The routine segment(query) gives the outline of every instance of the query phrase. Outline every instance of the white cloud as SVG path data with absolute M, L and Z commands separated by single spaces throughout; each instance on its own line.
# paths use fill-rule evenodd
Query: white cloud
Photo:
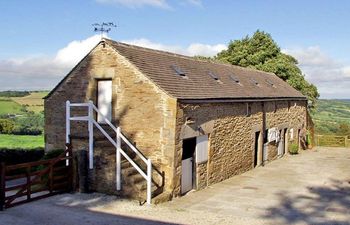
M 94 0 L 98 3 L 105 4 L 111 4 L 122 5 L 131 8 L 139 8 L 144 6 L 148 6 L 165 9 L 172 9 L 172 7 L 168 2 L 168 0 Z M 203 6 L 201 0 L 184 0 L 176 2 L 181 5 L 192 5 L 196 6 L 201 7 Z
M 93 47 L 97 45 L 97 43 L 101 40 L 101 36 L 99 35 L 95 35 L 93 36 L 81 41 L 74 41 L 70 42 L 67 46 L 59 50 L 56 55 L 54 59 L 54 62 L 58 64 L 71 66 L 74 65 L 80 61 Z
M 4 60 L 0 60 L 0 90 L 17 89 L 29 90 L 40 89 L 49 89 L 59 82 L 60 79 L 76 64 L 100 41 L 100 35 L 96 35 L 81 41 L 73 41 L 63 48 L 59 50 L 55 56 L 37 55 Z
M 148 48 L 172 52 L 189 56 L 201 55 L 202 56 L 213 56 L 217 54 L 219 52 L 227 48 L 226 45 L 222 44 L 211 45 L 198 43 L 193 43 L 186 47 L 184 47 L 177 45 L 166 45 L 159 43 L 153 42 L 147 39 L 141 38 L 142 39 L 127 40 L 121 41 L 130 44 Z
M 100 41 L 100 35 L 95 35 L 84 40 L 72 41 L 63 48 L 58 50 L 54 56 L 42 55 L 36 55 L 25 57 L 20 57 L 12 59 L 0 60 L 0 90 L 7 90 L 11 89 L 16 90 L 27 90 L 50 89 L 54 87 L 88 52 Z M 185 48 L 177 45 L 167 45 L 156 43 L 146 39 L 141 38 L 122 42 L 124 42 L 145 47 L 173 52 L 191 56 L 195 55 L 212 56 L 226 47 L 224 44 L 213 45 L 208 45 L 196 43 L 192 44 Z
M 190 4 L 198 6 L 202 6 L 202 1 L 200 0 L 186 0 L 185 2 Z
M 170 7 L 167 2 L 166 0 L 97 0 L 95 1 L 99 3 L 112 4 L 118 4 L 123 5 L 127 7 L 134 8 L 138 8 L 144 6 L 149 6 L 167 9 L 171 8 Z
M 299 65 L 305 75 L 306 79 L 317 86 L 322 98 L 350 98 L 350 89 L 348 88 L 350 85 L 350 65 L 345 65 L 338 60 L 333 58 L 322 51 L 319 46 L 310 46 L 312 47 L 302 48 L 286 49 L 282 51 L 293 56 L 299 61 Z

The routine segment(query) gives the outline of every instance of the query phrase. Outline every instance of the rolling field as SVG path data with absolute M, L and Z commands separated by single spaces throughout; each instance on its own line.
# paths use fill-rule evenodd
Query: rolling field
M 10 99 L 2 98 L 0 98 L 0 115 L 15 114 L 23 114 L 23 112 L 21 110 L 23 107 L 19 104 L 15 102 Z
M 43 111 L 44 106 L 44 102 L 43 97 L 44 97 L 49 93 L 45 91 L 46 92 L 30 92 L 32 93 L 28 96 L 22 97 L 11 97 L 12 100 L 17 103 L 21 105 L 25 105 L 27 108 L 27 110 L 32 111 L 38 113 Z
M 316 129 L 316 133 L 323 134 L 336 134 L 341 124 L 345 124 L 350 126 L 350 100 L 324 100 L 322 99 L 317 101 L 317 108 L 312 113 L 312 117 L 315 124 Z
M 22 133 L 18 132 L 17 134 L 35 134 L 33 133 L 26 133 L 31 129 L 42 129 L 42 122 L 44 106 L 44 102 L 43 97 L 49 93 L 46 91 L 42 91 L 26 93 L 21 92 L 11 92 L 9 96 L 8 93 L 2 93 L 2 97 L 0 97 L 0 114 L 1 118 L 11 121 L 15 123 L 13 130 L 21 131 Z M 22 148 L 27 149 L 40 147 L 44 147 L 44 135 L 24 135 L 4 134 L 0 134 L 0 148 L 7 148 L 11 149 Z M 14 118 L 8 117 L 8 114 L 13 114 L 18 116 Z M 21 93 L 23 97 L 12 97 L 15 96 L 21 96 Z

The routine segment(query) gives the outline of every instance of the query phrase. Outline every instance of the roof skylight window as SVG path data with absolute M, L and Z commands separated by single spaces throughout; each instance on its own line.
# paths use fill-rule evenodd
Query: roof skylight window
M 266 79 L 266 83 L 272 86 L 273 87 L 276 85 L 271 81 L 268 79 Z
M 257 86 L 260 84 L 253 78 L 249 79 L 251 80 L 251 82 Z
M 241 82 L 239 80 L 235 75 L 231 74 L 230 76 L 231 80 L 232 80 L 236 83 L 238 84 Z
M 217 81 L 219 81 L 219 79 L 216 74 L 211 71 L 208 72 L 208 73 L 210 77 Z
M 178 75 L 182 77 L 186 77 L 186 73 L 177 66 L 176 65 L 172 65 L 171 67 L 176 73 Z

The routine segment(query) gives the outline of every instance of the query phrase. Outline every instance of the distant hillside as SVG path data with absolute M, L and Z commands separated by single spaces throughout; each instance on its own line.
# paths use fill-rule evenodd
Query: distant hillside
M 17 114 L 23 114 L 24 112 L 24 108 L 19 104 L 15 102 L 10 99 L 4 98 L 0 98 L 0 115 Z
M 43 111 L 44 109 L 43 104 L 44 102 L 42 98 L 48 94 L 48 92 L 46 91 L 37 91 L 33 92 L 21 91 L 23 92 L 15 91 L 8 91 L 4 92 L 0 92 L 0 115 L 15 114 L 17 115 L 26 113 L 28 111 L 32 111 L 38 113 Z
M 44 102 L 43 97 L 45 97 L 48 93 L 47 91 L 43 91 L 41 92 L 30 92 L 30 95 L 22 97 L 12 97 L 11 99 L 15 102 L 26 107 L 28 111 L 38 112 L 42 112 L 44 109 Z
M 334 134 L 345 135 L 344 133 L 348 127 L 350 131 L 350 99 L 340 100 L 339 99 L 333 100 L 326 100 L 322 99 L 318 100 L 316 110 L 312 114 L 313 119 L 315 123 L 316 133 L 321 134 Z M 339 127 L 342 125 L 342 128 Z

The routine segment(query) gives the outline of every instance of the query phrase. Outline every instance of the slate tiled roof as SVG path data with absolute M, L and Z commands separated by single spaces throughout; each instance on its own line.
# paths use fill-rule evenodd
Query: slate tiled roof
M 167 93 L 177 99 L 242 99 L 283 98 L 295 98 L 306 99 L 303 95 L 274 74 L 231 65 L 227 64 L 210 62 L 176 54 L 144 48 L 104 39 L 106 43 L 112 46 L 116 51 L 127 59 L 158 86 Z M 180 73 L 185 76 L 179 75 L 176 70 Z

